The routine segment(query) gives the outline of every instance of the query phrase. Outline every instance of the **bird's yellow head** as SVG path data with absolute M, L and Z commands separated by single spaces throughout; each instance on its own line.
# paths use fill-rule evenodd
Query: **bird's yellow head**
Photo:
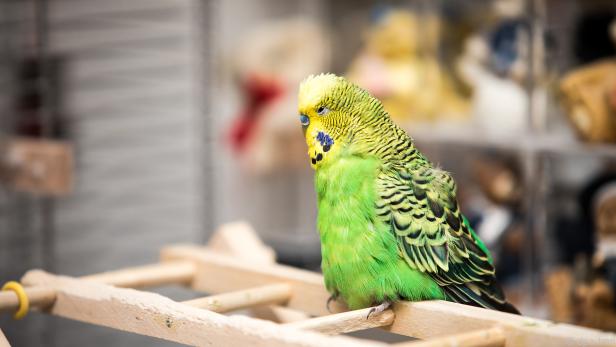
M 383 110 L 381 103 L 362 89 L 343 78 L 332 74 L 311 75 L 302 82 L 299 89 L 298 102 L 299 116 L 307 144 L 312 167 L 317 169 L 338 156 L 343 150 L 349 150 L 351 144 L 361 142 L 363 136 L 373 133 L 372 124 L 385 121 L 389 122 L 389 117 Z

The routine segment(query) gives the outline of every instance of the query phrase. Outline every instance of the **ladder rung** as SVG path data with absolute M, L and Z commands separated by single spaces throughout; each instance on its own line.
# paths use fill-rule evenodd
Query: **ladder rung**
M 190 300 L 181 302 L 191 306 L 207 309 L 214 312 L 222 313 L 257 306 L 275 304 L 281 304 L 289 300 L 292 294 L 292 289 L 290 284 L 278 284 L 268 285 L 216 295 Z
M 396 344 L 395 347 L 445 347 L 449 346 L 464 347 L 501 347 L 505 345 L 505 337 L 502 328 L 498 327 L 492 327 L 492 328 L 477 330 L 465 333 L 436 338 L 424 341 L 411 342 L 407 342 Z
M 80 277 L 82 279 L 94 281 L 120 287 L 138 288 L 153 287 L 172 284 L 189 284 L 194 276 L 195 272 L 195 266 L 194 262 L 188 261 L 171 261 L 136 267 L 128 268 Z
M 386 326 L 392 324 L 395 316 L 392 310 L 389 309 L 379 314 L 372 314 L 368 317 L 371 308 L 357 310 L 334 314 L 297 322 L 285 324 L 287 326 L 307 330 L 312 330 L 331 335 L 345 333 L 372 328 Z
M 193 261 L 170 261 L 160 263 L 128 268 L 80 277 L 80 279 L 102 283 L 119 287 L 141 288 L 146 287 L 152 287 L 171 284 L 185 284 L 190 283 L 195 273 L 195 266 Z M 28 297 L 31 308 L 44 308 L 53 304 L 55 300 L 56 296 L 55 290 L 48 288 L 37 286 L 29 287 L 29 276 L 27 273 L 22 280 L 26 294 Z M 0 312 L 16 310 L 19 305 L 19 301 L 16 295 L 12 292 L 7 291 L 5 292 L 0 292 Z

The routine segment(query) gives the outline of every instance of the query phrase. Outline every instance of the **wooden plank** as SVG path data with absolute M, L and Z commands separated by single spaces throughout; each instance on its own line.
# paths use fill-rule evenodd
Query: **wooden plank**
M 394 310 L 396 318 L 393 324 L 385 329 L 393 332 L 424 339 L 436 338 L 444 335 L 465 333 L 470 331 L 486 329 L 498 326 L 502 328 L 507 342 L 507 346 L 535 346 L 550 347 L 579 346 L 616 346 L 616 334 L 603 332 L 596 330 L 542 320 L 443 301 L 424 301 L 422 302 L 400 302 L 394 305 Z
M 343 336 L 332 337 L 307 331 L 301 331 L 285 327 L 274 323 L 241 316 L 227 316 L 175 302 L 158 294 L 130 289 L 113 287 L 108 285 L 61 276 L 56 276 L 40 271 L 31 271 L 28 276 L 33 284 L 53 288 L 57 292 L 55 304 L 48 310 L 51 314 L 71 319 L 190 345 L 203 346 L 207 345 L 222 346 L 302 346 L 383 347 L 387 345 L 376 342 L 370 342 Z
M 505 346 L 505 337 L 502 329 L 498 327 L 481 330 L 476 331 L 432 339 L 424 341 L 416 341 L 399 343 L 394 345 L 396 347 L 449 347 L 453 346 L 460 347 L 500 347 Z
M 378 314 L 373 314 L 368 317 L 371 308 L 364 309 L 351 311 L 324 316 L 298 322 L 285 324 L 285 326 L 307 330 L 317 331 L 325 334 L 332 335 L 362 330 L 389 325 L 393 323 L 395 317 L 392 310 L 387 310 Z
M 291 295 L 291 287 L 286 284 L 282 283 L 280 284 L 275 284 L 254 288 L 226 293 L 207 297 L 184 301 L 181 303 L 196 307 L 206 309 L 215 312 L 221 313 L 248 308 L 255 306 L 273 304 L 281 304 L 286 302 Z
M 387 329 L 395 333 L 420 338 L 432 338 L 448 334 L 465 333 L 471 331 L 491 328 L 497 325 L 502 327 L 509 346 L 612 346 L 616 345 L 616 334 L 606 333 L 591 329 L 561 324 L 443 301 L 399 302 L 393 306 L 396 318 L 393 324 Z M 289 300 L 287 307 L 304 311 L 312 315 L 320 316 L 327 315 L 326 302 L 329 296 L 323 285 L 322 276 L 312 272 L 277 264 L 268 266 L 246 264 L 235 259 L 210 252 L 205 247 L 189 246 L 173 246 L 162 249 L 161 258 L 167 260 L 191 259 L 197 263 L 197 269 L 193 283 L 193 288 L 212 293 L 217 293 L 282 282 L 290 284 L 293 289 L 293 294 Z M 332 305 L 335 312 L 343 309 L 342 305 Z
M 1 329 L 0 330 L 0 347 L 10 347 L 10 345 L 8 341 L 3 333 Z

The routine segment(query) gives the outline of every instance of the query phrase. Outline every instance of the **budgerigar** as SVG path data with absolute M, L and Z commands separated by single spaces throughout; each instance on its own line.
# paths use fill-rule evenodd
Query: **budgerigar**
M 299 87 L 299 116 L 308 146 L 311 165 L 315 170 L 315 183 L 318 201 L 318 229 L 320 234 L 322 254 L 322 269 L 327 290 L 336 298 L 341 297 L 351 309 L 374 306 L 373 312 L 380 312 L 396 301 L 440 299 L 514 313 L 519 313 L 506 299 L 495 277 L 493 262 L 488 250 L 472 229 L 460 211 L 456 197 L 456 185 L 450 174 L 432 165 L 416 148 L 411 138 L 391 120 L 379 101 L 359 87 L 334 74 L 322 74 L 308 77 Z

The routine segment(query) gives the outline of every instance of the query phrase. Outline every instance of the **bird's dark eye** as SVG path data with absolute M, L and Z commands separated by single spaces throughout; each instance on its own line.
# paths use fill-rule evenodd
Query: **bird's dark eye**
M 310 121 L 309 117 L 303 114 L 301 114 L 300 117 L 300 121 L 303 127 L 309 125 Z
M 324 115 L 326 114 L 330 111 L 327 107 L 321 106 L 317 109 L 317 113 L 320 115 Z

